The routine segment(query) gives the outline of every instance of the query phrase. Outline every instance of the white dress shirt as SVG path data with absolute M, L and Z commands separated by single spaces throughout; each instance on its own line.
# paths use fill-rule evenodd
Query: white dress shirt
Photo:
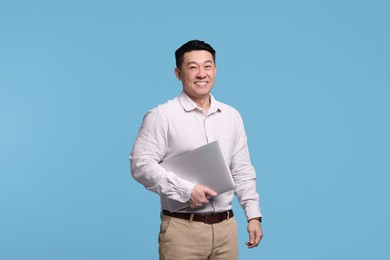
M 183 91 L 181 95 L 151 110 L 146 114 L 130 155 L 131 173 L 134 178 L 148 189 L 162 196 L 182 202 L 189 201 L 194 184 L 178 177 L 173 173 L 167 171 L 158 164 L 163 161 L 199 147 L 216 140 L 220 143 L 231 172 L 235 185 L 234 191 L 225 192 L 211 199 L 209 204 L 204 207 L 195 209 L 185 208 L 179 212 L 200 213 L 222 212 L 232 208 L 233 196 L 235 192 L 239 201 L 245 212 L 247 219 L 261 216 L 259 204 L 259 196 L 256 190 L 256 174 L 250 160 L 245 131 L 241 117 L 237 110 L 223 103 L 217 101 L 211 95 L 211 103 L 207 114 L 194 103 Z M 166 209 L 163 199 L 161 201 L 162 209 Z

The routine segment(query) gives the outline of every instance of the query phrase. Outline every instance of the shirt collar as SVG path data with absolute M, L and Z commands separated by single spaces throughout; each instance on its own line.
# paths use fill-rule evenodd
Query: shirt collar
M 179 97 L 178 97 L 180 102 L 182 105 L 185 111 L 188 112 L 197 109 L 201 110 L 191 98 L 183 91 L 182 91 Z M 210 106 L 208 113 L 209 114 L 221 111 L 221 106 L 219 102 L 210 94 L 211 103 Z

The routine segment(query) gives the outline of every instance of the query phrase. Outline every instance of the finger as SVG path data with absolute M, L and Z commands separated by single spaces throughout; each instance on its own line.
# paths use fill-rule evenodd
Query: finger
M 217 195 L 217 194 L 218 193 L 213 190 L 206 187 L 205 186 L 204 192 L 206 196 L 211 196 L 213 197 Z
M 203 204 L 201 203 L 196 203 L 192 202 L 194 203 L 190 203 L 189 207 L 190 205 L 190 208 L 198 208 L 203 206 Z
M 258 246 L 260 242 L 260 239 L 254 239 L 256 240 L 252 243 L 249 241 L 245 243 L 248 247 L 249 248 L 253 248 Z
M 258 245 L 253 244 L 255 243 L 252 244 L 249 242 L 244 243 L 246 244 L 248 248 L 253 248 L 257 246 Z
M 247 248 L 252 248 L 256 246 L 255 241 L 255 231 L 252 229 L 248 227 L 249 240 L 250 241 L 246 242 L 246 245 L 249 247 Z
M 250 232 L 249 230 L 249 242 L 250 244 L 254 244 L 255 242 L 255 232 L 251 230 Z
M 204 197 L 201 197 L 197 199 L 190 199 L 189 204 L 190 208 L 196 208 L 201 207 L 209 203 L 209 200 Z
M 208 204 L 210 201 L 205 197 L 201 197 L 203 198 L 200 198 L 199 202 L 202 204 Z
M 255 236 L 255 240 L 254 244 L 257 246 L 259 244 L 262 237 L 261 233 L 256 233 Z

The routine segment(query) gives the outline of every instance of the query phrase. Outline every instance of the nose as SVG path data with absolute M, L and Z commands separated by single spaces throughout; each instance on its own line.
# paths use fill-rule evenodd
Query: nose
M 203 78 L 206 77 L 205 72 L 205 70 L 201 67 L 200 67 L 197 72 L 196 76 L 199 78 Z

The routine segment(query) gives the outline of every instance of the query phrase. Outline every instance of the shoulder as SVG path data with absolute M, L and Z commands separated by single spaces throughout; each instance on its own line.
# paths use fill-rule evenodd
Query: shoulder
M 148 111 L 149 112 L 163 112 L 167 110 L 175 108 L 180 104 L 178 100 L 178 97 L 175 97 L 161 104 L 160 104 L 153 108 Z
M 177 111 L 178 108 L 180 108 L 180 103 L 177 96 L 174 98 L 169 100 L 162 104 L 158 105 L 158 106 L 151 109 L 146 113 L 145 117 L 159 117 L 163 118 L 168 116 L 172 114 L 173 111 Z
M 241 118 L 240 112 L 237 109 L 230 105 L 226 104 L 226 103 L 215 100 L 216 104 L 218 108 L 219 109 L 220 109 L 222 113 L 231 117 L 234 117 L 238 119 L 242 119 Z

